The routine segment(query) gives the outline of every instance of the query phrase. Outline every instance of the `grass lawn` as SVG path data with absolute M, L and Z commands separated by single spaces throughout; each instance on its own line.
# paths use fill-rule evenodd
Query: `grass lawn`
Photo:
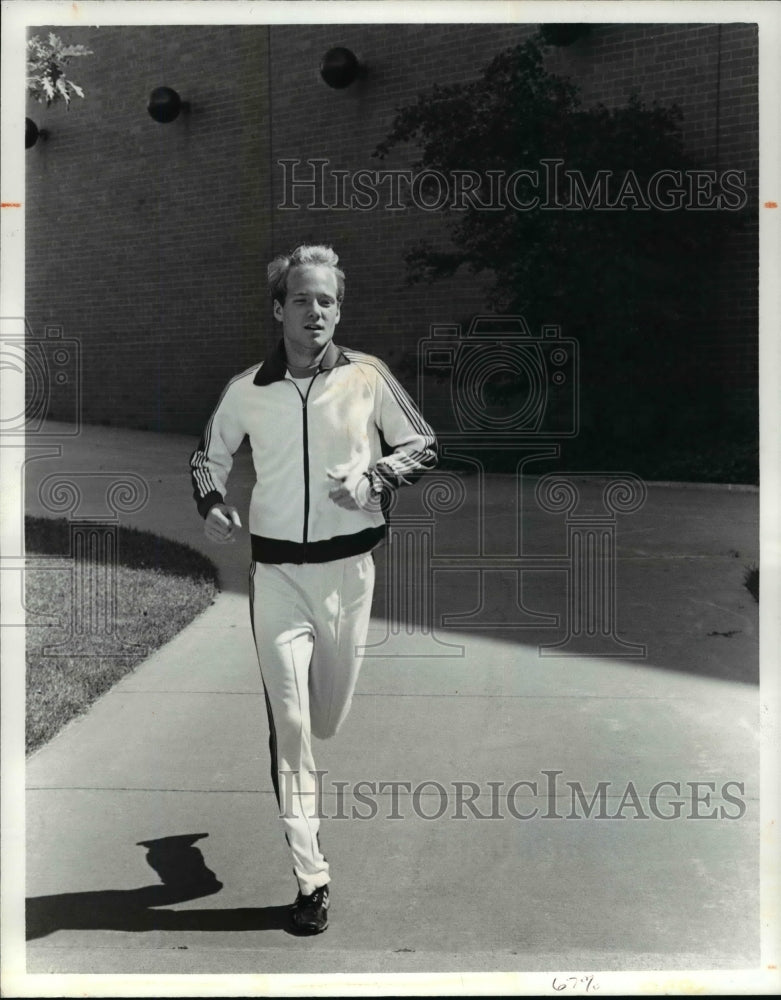
M 216 568 L 203 555 L 188 547 L 141 531 L 119 527 L 115 555 L 106 558 L 98 547 L 85 561 L 71 558 L 71 526 L 66 519 L 25 518 L 27 569 L 25 576 L 26 638 L 26 747 L 28 754 L 50 740 L 67 722 L 87 710 L 93 701 L 213 603 L 218 587 Z M 113 587 L 116 593 L 115 612 L 110 600 Z

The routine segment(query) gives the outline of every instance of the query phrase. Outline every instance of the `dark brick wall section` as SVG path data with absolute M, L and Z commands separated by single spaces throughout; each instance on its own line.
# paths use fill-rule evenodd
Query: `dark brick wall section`
M 223 382 L 257 358 L 258 325 L 266 315 L 262 275 L 270 252 L 267 63 L 268 31 L 265 27 L 97 27 L 83 31 L 53 29 L 69 41 L 86 43 L 95 55 L 71 63 L 73 77 L 85 90 L 85 100 L 74 99 L 73 108 L 30 106 L 28 113 L 51 134 L 27 153 L 27 317 L 35 330 L 54 320 L 82 344 L 85 420 L 167 431 L 193 431 L 207 417 Z M 174 87 L 192 109 L 170 124 L 157 124 L 145 111 L 151 89 L 162 85 Z
M 27 153 L 27 317 L 36 333 L 52 322 L 81 342 L 84 370 L 84 417 L 88 421 L 198 434 L 226 379 L 254 362 L 275 333 L 265 292 L 265 265 L 272 254 L 309 240 L 333 243 L 348 274 L 347 296 L 338 339 L 374 352 L 398 368 L 409 364 L 432 323 L 464 322 L 483 307 L 481 288 L 472 278 L 415 287 L 405 284 L 403 249 L 422 236 L 446 241 L 445 217 L 410 208 L 394 211 L 283 209 L 282 159 L 328 159 L 328 171 L 409 167 L 417 150 L 397 148 L 383 164 L 370 154 L 390 128 L 397 107 L 413 101 L 421 90 L 473 77 L 497 52 L 528 37 L 537 26 L 492 24 L 122 27 L 54 30 L 69 41 L 87 43 L 95 55 L 72 63 L 73 76 L 87 94 L 68 111 L 31 104 L 27 113 L 51 134 Z M 751 205 L 757 199 L 757 32 L 751 24 L 696 25 L 600 25 L 571 47 L 550 50 L 549 66 L 581 84 L 584 103 L 623 104 L 634 90 L 646 101 L 681 104 L 687 146 L 707 168 L 747 170 Z M 723 250 L 722 299 L 714 304 L 714 323 L 697 337 L 709 376 L 732 390 L 752 390 L 757 376 L 757 213 L 750 214 L 750 225 Z M 343 91 L 326 87 L 317 72 L 323 53 L 335 45 L 349 46 L 368 67 L 367 76 Z M 190 113 L 167 125 L 156 124 L 145 111 L 149 92 L 160 84 L 174 87 L 192 105 Z M 66 403 L 53 391 L 51 415 L 65 415 Z
M 701 355 L 704 375 L 721 383 L 727 391 L 754 394 L 758 376 L 758 195 L 759 150 L 758 127 L 758 26 L 748 23 L 680 25 L 601 25 L 577 45 L 555 51 L 548 66 L 579 81 L 584 104 L 602 103 L 610 107 L 623 104 L 634 91 L 647 103 L 676 104 L 683 110 L 682 131 L 687 148 L 705 169 L 745 171 L 749 206 L 741 215 L 744 225 L 722 246 L 719 278 L 720 300 L 714 303 L 712 321 L 701 331 L 692 331 L 692 345 Z

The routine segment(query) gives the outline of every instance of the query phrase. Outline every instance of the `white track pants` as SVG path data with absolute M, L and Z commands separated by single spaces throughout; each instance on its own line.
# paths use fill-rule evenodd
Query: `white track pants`
M 329 867 L 320 850 L 315 765 L 311 742 L 312 734 L 323 740 L 335 734 L 348 715 L 363 656 L 355 649 L 366 644 L 374 582 L 374 561 L 370 552 L 357 556 L 323 563 L 295 564 L 271 564 L 252 562 L 250 570 L 250 605 L 254 635 L 269 716 L 272 778 L 300 890 L 306 895 L 330 881 Z

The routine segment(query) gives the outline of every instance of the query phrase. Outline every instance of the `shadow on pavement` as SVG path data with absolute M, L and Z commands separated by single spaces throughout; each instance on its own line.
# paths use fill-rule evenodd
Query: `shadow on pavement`
M 712 491 L 658 490 L 638 498 L 636 512 L 606 514 L 604 484 L 572 477 L 572 512 L 545 510 L 537 494 L 538 473 L 519 476 L 487 474 L 481 488 L 477 477 L 451 468 L 432 472 L 410 490 L 400 491 L 388 517 L 393 544 L 383 543 L 375 551 L 377 578 L 372 618 L 416 640 L 435 632 L 445 644 L 462 645 L 479 636 L 528 647 L 567 642 L 561 656 L 594 657 L 751 685 L 759 682 L 756 599 L 745 587 L 744 574 L 758 551 L 756 499 L 747 494 Z M 247 536 L 234 547 L 211 545 L 203 549 L 219 567 L 221 589 L 246 594 Z M 246 510 L 254 477 L 249 455 L 241 455 L 235 471 L 233 503 Z M 518 552 L 531 560 L 522 570 Z M 575 549 L 579 543 L 582 557 L 575 565 Z
M 139 846 L 148 847 L 147 861 L 164 883 L 127 890 L 105 890 L 70 893 L 29 898 L 26 902 L 27 940 L 34 940 L 63 929 L 97 929 L 131 931 L 238 931 L 283 929 L 294 933 L 289 924 L 289 907 L 285 905 L 224 910 L 211 909 L 176 911 L 154 909 L 215 894 L 222 889 L 222 884 L 206 866 L 201 851 L 193 844 L 208 833 L 175 836 L 140 842 Z
M 204 891 L 174 892 L 164 886 L 157 885 L 131 890 L 110 890 L 36 897 L 27 900 L 27 940 L 39 939 L 61 929 L 95 930 L 99 929 L 142 932 L 155 930 L 166 931 L 253 931 L 279 929 L 293 932 L 288 919 L 289 909 L 288 905 L 224 910 L 209 909 L 180 911 L 156 910 L 152 907 L 169 905 L 205 895 Z

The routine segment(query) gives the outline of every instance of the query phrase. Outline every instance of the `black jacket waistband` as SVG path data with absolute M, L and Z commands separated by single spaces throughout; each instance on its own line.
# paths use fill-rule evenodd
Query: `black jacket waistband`
M 326 540 L 302 543 L 251 534 L 252 559 L 256 562 L 277 564 L 282 563 L 302 564 L 327 562 L 365 553 L 374 548 L 386 535 L 386 525 L 380 525 L 353 534 L 337 536 Z

